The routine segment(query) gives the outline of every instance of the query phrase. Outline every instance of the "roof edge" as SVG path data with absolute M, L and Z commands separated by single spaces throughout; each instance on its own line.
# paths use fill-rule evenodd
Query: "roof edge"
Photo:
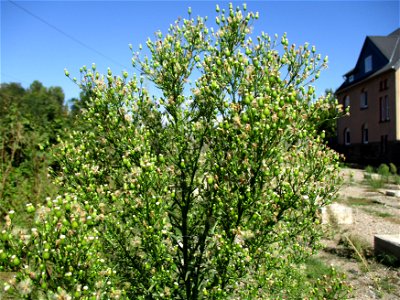
M 336 94 L 340 92 L 342 92 L 355 87 L 356 86 L 360 84 L 362 84 L 369 80 L 374 78 L 379 75 L 391 72 L 391 71 L 395 72 L 399 69 L 400 63 L 397 67 L 394 65 L 385 71 L 383 72 L 378 72 L 374 73 L 367 77 L 361 80 L 356 82 L 353 84 L 342 87 L 343 84 L 337 88 L 334 94 Z

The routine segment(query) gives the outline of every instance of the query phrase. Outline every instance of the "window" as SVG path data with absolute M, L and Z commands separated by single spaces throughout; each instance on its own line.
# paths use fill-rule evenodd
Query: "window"
M 366 90 L 362 89 L 360 97 L 360 106 L 363 110 L 363 108 L 367 108 L 368 106 L 368 95 Z
M 350 132 L 349 128 L 345 128 L 344 133 L 344 144 L 346 145 L 350 145 Z
M 382 122 L 386 122 L 390 120 L 389 116 L 389 99 L 387 95 L 383 96 L 385 97 L 381 97 L 379 98 L 380 104 L 380 121 Z
M 350 75 L 348 79 L 348 80 L 350 83 L 354 81 L 354 75 Z
M 350 105 L 350 97 L 347 95 L 346 95 L 343 101 L 344 109 L 348 108 Z
M 381 81 L 380 82 L 380 86 L 379 90 L 382 91 L 387 90 L 388 88 L 388 81 L 389 80 L 385 79 Z
M 364 61 L 364 69 L 365 73 L 372 71 L 372 56 L 370 55 L 366 57 Z
M 367 124 L 363 124 L 361 131 L 362 129 L 362 143 L 364 144 L 368 144 L 368 126 Z

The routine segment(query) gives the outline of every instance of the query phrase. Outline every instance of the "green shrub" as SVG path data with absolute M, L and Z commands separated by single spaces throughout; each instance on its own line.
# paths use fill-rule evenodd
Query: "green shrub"
M 26 264 L 37 275 L 48 267 L 43 262 L 44 245 L 50 245 L 52 277 L 45 275 L 46 287 L 40 287 L 41 277 L 33 283 L 36 293 L 81 292 L 86 285 L 84 298 L 109 299 L 126 294 L 129 299 L 243 299 L 266 298 L 292 293 L 288 288 L 296 285 L 295 268 L 318 248 L 322 230 L 319 225 L 318 210 L 333 200 L 339 180 L 338 154 L 327 148 L 316 130 L 322 115 L 332 106 L 326 98 L 315 100 L 315 89 L 306 83 L 315 80 L 327 63 L 315 53 L 315 47 L 290 45 L 285 34 L 279 41 L 264 34 L 253 41 L 249 36 L 252 23 L 259 15 L 230 7 L 219 14 L 215 30 L 208 29 L 203 18 L 181 20 L 171 27 L 166 35 L 157 33 L 154 41 L 148 40 L 150 59 L 134 54 L 133 64 L 143 76 L 114 76 L 111 70 L 104 77 L 97 73 L 95 66 L 90 70 L 82 68 L 82 87 L 90 96 L 81 117 L 83 126 L 72 132 L 61 144 L 56 153 L 62 172 L 55 181 L 64 194 L 50 203 L 43 223 L 37 224 L 39 235 L 28 239 L 30 247 L 23 247 L 8 224 L 3 233 L 7 238 L 0 249 L 6 249 L 5 269 L 18 272 L 16 287 L 30 278 L 26 271 L 18 266 Z M 162 91 L 152 96 L 145 87 L 149 81 Z M 12 263 L 16 256 L 22 261 L 17 264 Z
M 390 172 L 392 175 L 397 175 L 397 168 L 395 164 L 391 163 L 389 164 Z
M 371 178 L 367 180 L 368 185 L 373 189 L 379 189 L 384 187 L 385 183 L 385 181 L 380 177 L 371 177 Z
M 400 176 L 399 175 L 395 175 L 394 178 L 394 183 L 398 185 L 400 185 Z
M 377 173 L 378 171 L 378 174 L 385 177 L 389 176 L 390 172 L 389 166 L 385 164 L 381 164 L 378 168 Z
M 378 168 L 377 172 L 381 177 L 382 180 L 387 183 L 389 181 L 390 171 L 389 166 L 385 164 L 381 164 Z
M 364 179 L 371 179 L 371 175 L 374 173 L 374 169 L 373 167 L 368 165 L 365 169 L 364 175 Z
M 371 174 L 375 172 L 375 170 L 372 166 L 368 165 L 365 169 L 366 174 L 367 173 L 370 173 Z

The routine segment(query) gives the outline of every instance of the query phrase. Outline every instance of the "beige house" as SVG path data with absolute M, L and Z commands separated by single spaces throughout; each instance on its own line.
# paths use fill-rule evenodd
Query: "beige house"
M 363 45 L 354 69 L 344 75 L 345 80 L 335 93 L 337 98 L 345 108 L 350 106 L 350 116 L 343 117 L 338 120 L 338 151 L 344 154 L 348 162 L 353 162 L 361 164 L 375 164 L 393 162 L 400 166 L 400 44 L 400 28 L 386 36 L 367 36 Z

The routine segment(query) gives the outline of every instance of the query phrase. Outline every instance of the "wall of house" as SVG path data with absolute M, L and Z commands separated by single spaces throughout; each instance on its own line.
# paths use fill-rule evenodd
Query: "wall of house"
M 393 141 L 400 140 L 400 120 L 396 117 L 396 113 L 400 108 L 396 103 L 396 96 L 400 100 L 400 90 L 396 86 L 396 79 L 399 83 L 399 72 L 390 71 L 369 79 L 357 84 L 344 90 L 337 94 L 338 99 L 343 106 L 346 95 L 350 97 L 350 115 L 339 119 L 338 124 L 338 143 L 342 145 L 345 144 L 344 137 L 344 132 L 347 127 L 350 131 L 350 140 L 351 144 L 362 144 L 362 127 L 368 128 L 368 143 L 381 143 L 381 137 L 387 135 L 387 141 Z M 388 95 L 389 103 L 389 121 L 381 121 L 381 107 L 380 98 L 383 98 Z M 368 107 L 363 108 L 361 105 L 361 95 L 363 91 L 367 92 Z M 387 88 L 381 89 L 381 84 L 387 79 Z
M 395 81 L 397 84 L 396 83 L 395 94 L 395 98 L 398 100 L 396 101 L 395 102 L 395 115 L 394 119 L 396 123 L 396 140 L 399 141 L 400 141 L 400 69 L 397 69 L 395 73 Z
M 343 117 L 338 120 L 338 151 L 344 154 L 348 162 L 377 165 L 383 162 L 393 162 L 400 166 L 400 89 L 399 85 L 400 81 L 400 71 L 391 70 L 359 83 L 338 93 L 337 98 L 343 106 L 346 95 L 350 97 L 350 116 Z M 384 99 L 387 95 L 389 102 L 389 120 L 381 120 L 381 107 L 380 98 Z M 368 107 L 361 107 L 361 92 L 366 90 L 368 99 Z M 347 127 L 350 131 L 350 144 L 346 146 L 344 133 Z M 364 124 L 368 131 L 368 142 L 363 141 L 362 129 Z

